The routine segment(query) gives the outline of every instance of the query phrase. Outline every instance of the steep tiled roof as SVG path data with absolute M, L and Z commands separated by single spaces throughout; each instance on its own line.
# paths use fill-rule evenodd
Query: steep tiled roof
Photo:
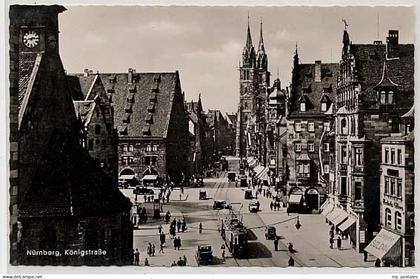
M 384 67 L 384 62 L 386 62 L 387 72 L 386 72 L 389 79 L 396 84 L 398 84 L 399 95 L 398 99 L 408 106 L 411 106 L 413 102 L 414 78 L 414 44 L 400 44 L 397 46 L 398 50 L 398 59 L 386 59 L 386 44 L 352 44 L 350 47 L 350 52 L 354 55 L 357 79 L 361 83 L 363 96 L 362 97 L 366 104 L 376 105 L 377 94 L 374 88 L 382 79 Z
M 168 129 L 170 115 L 172 108 L 173 99 L 178 80 L 178 72 L 171 73 L 139 73 L 133 74 L 133 83 L 128 83 L 128 73 L 103 73 L 99 74 L 106 91 L 110 92 L 114 109 L 114 125 L 120 131 L 126 131 L 125 135 L 120 133 L 120 137 L 166 137 Z M 154 115 L 151 123 L 146 123 L 146 118 L 150 112 Z M 147 109 L 154 103 L 154 110 Z M 127 124 L 127 117 L 129 119 Z
M 37 59 L 38 54 L 36 53 L 21 53 L 19 59 L 19 105 L 22 105 L 23 100 L 26 93 L 30 84 L 31 75 L 35 75 L 37 74 L 33 72 L 35 68 L 35 63 Z M 43 54 L 39 54 L 40 57 Z M 28 91 L 31 91 L 30 87 Z
M 336 82 L 337 72 L 339 68 L 339 63 L 321 63 L 321 81 L 315 81 L 315 64 L 299 64 L 295 70 L 296 80 L 292 86 L 295 90 L 291 99 L 290 110 L 290 117 L 307 117 L 325 115 L 321 110 L 321 100 L 325 94 L 333 103 L 335 101 L 336 91 Z M 300 100 L 306 100 L 306 111 L 301 113 L 299 106 Z
M 73 101 L 73 104 L 75 109 L 76 117 L 81 120 L 81 121 L 86 127 L 90 122 L 91 118 L 94 112 L 96 104 L 95 101 L 91 100 L 93 101 Z

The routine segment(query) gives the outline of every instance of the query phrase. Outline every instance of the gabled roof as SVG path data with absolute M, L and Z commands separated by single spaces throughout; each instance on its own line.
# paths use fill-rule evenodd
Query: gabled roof
M 176 90 L 180 91 L 178 72 L 174 72 L 166 73 L 163 72 L 159 73 L 134 73 L 135 77 L 131 85 L 128 81 L 128 73 L 100 73 L 99 75 L 106 90 L 113 88 L 112 98 L 114 113 L 114 124 L 120 131 L 126 131 L 126 135 L 119 135 L 125 137 L 156 137 L 165 138 L 168 131 L 171 111 Z M 148 109 L 153 102 L 155 105 L 153 116 L 153 123 L 146 124 L 146 117 L 149 112 Z M 129 123 L 123 123 L 127 113 L 130 113 L 130 119 Z M 134 98 L 132 103 L 128 99 L 129 93 Z M 128 109 L 127 105 L 131 106 Z
M 403 115 L 402 118 L 416 117 L 415 116 L 415 114 L 414 105 L 413 105 L 408 112 Z
M 293 94 L 290 99 L 290 117 L 306 117 L 321 116 L 326 115 L 321 110 L 321 98 L 325 95 L 333 102 L 335 102 L 336 90 L 336 80 L 339 67 L 339 63 L 321 63 L 321 81 L 319 82 L 315 81 L 315 64 L 298 64 L 294 70 L 295 79 L 291 86 L 293 88 L 291 93 Z M 306 109 L 303 113 L 298 107 L 303 95 L 307 104 Z M 324 89 L 328 87 L 328 91 Z
M 396 87 L 399 85 L 395 83 L 390 79 L 390 78 L 388 74 L 387 68 L 386 61 L 384 61 L 383 66 L 382 78 L 381 79 L 377 85 L 376 84 L 375 88 L 380 87 Z

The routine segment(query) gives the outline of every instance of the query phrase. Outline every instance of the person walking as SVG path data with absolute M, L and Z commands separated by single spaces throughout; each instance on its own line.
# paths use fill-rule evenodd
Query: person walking
M 337 247 L 340 251 L 341 250 L 341 246 L 342 240 L 340 236 L 338 236 L 337 241 Z
M 160 223 L 158 227 L 159 235 L 162 234 L 162 230 L 163 228 L 161 224 Z
M 145 258 L 145 266 L 149 266 L 149 263 L 148 258 Z
M 159 235 L 160 243 L 165 246 L 166 241 L 166 237 L 164 233 L 162 233 Z
M 274 242 L 274 247 L 275 251 L 278 251 L 279 238 L 277 237 L 276 236 L 273 242 Z
M 161 242 L 160 244 L 160 248 L 159 253 L 165 254 L 164 253 L 164 243 Z
M 367 251 L 363 250 L 364 262 L 367 262 L 368 255 Z
M 223 243 L 221 247 L 222 253 L 222 259 L 225 260 L 225 250 L 226 248 L 224 244 Z
M 330 248 L 333 249 L 334 239 L 333 237 L 330 237 L 330 241 L 329 239 L 330 244 Z
M 273 205 L 274 207 L 273 202 L 274 201 L 271 201 L 270 204 L 270 210 L 273 211 Z
M 155 244 L 152 244 L 151 251 L 152 256 L 155 256 L 155 248 L 156 250 Z
M 134 253 L 134 263 L 135 265 L 139 265 L 140 257 L 140 253 L 136 247 L 136 249 Z
M 294 260 L 292 256 L 291 255 L 288 261 L 288 266 L 294 266 Z
M 199 234 L 201 234 L 203 229 L 202 223 L 200 221 L 199 226 Z
M 177 245 L 178 243 L 178 250 L 180 250 L 181 245 L 182 247 L 181 243 L 181 239 L 179 235 L 177 238 L 177 243 L 178 241 Z
M 185 255 L 183 257 L 183 263 L 185 267 L 187 264 L 187 259 Z

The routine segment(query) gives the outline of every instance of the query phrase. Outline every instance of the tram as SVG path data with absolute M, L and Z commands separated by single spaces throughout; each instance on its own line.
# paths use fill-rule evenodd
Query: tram
M 243 223 L 236 218 L 232 217 L 228 218 L 221 219 L 220 229 L 221 227 L 221 235 L 225 242 L 233 257 L 238 258 L 246 258 L 248 254 L 248 240 L 247 233 L 248 235 L 247 229 L 243 224 Z

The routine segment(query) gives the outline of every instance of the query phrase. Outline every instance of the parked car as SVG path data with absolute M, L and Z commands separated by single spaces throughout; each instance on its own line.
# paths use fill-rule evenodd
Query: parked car
M 276 232 L 276 228 L 273 226 L 267 226 L 265 230 L 265 236 L 267 240 L 273 240 L 277 237 Z
M 146 187 L 136 187 L 133 191 L 134 194 L 141 195 L 154 195 L 154 191 L 153 190 Z
M 240 181 L 240 187 L 248 187 L 248 181 L 246 176 L 241 176 Z
M 223 200 L 215 200 L 213 205 L 213 209 L 231 209 L 231 206 L 227 201 Z
M 236 177 L 236 173 L 234 172 L 229 172 L 228 175 L 228 181 L 231 182 L 235 182 Z
M 200 190 L 199 193 L 199 200 L 206 200 L 207 198 L 207 194 L 205 190 Z
M 213 261 L 212 248 L 210 245 L 199 245 L 197 249 L 196 258 L 198 264 L 208 264 L 212 262 Z
M 253 198 L 252 191 L 253 190 L 246 190 L 244 196 L 245 199 L 252 199 Z
M 256 202 L 251 202 L 248 206 L 249 212 L 254 212 L 254 213 L 259 211 L 259 204 Z

